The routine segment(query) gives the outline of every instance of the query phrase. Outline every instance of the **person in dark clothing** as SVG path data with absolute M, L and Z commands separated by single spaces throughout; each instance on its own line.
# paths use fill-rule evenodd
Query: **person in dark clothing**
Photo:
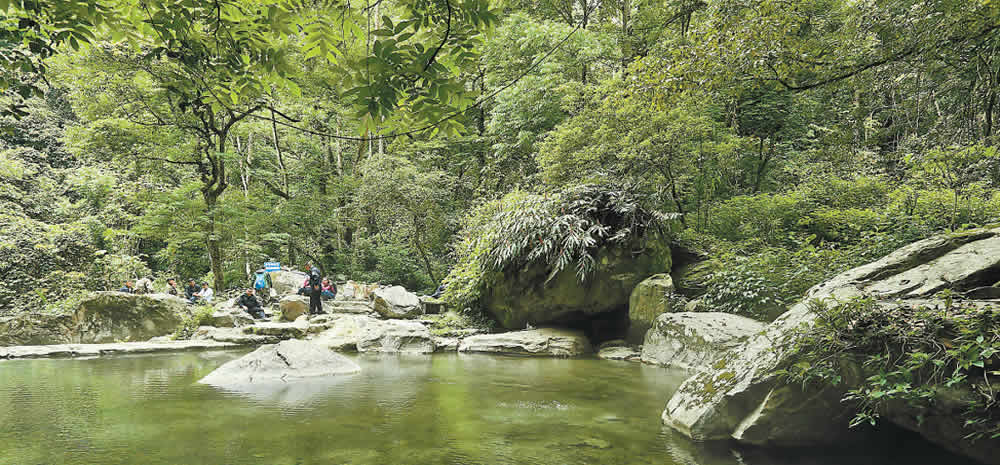
M 254 290 L 252 288 L 248 288 L 245 293 L 237 300 L 237 305 L 256 319 L 267 319 L 260 304 L 254 294 Z
M 131 294 L 135 293 L 135 292 L 132 281 L 131 280 L 127 280 L 124 284 L 124 286 L 117 291 L 120 292 Z
M 196 299 L 195 295 L 201 290 L 197 285 L 194 279 L 190 279 L 187 286 L 185 286 L 185 293 L 186 299 L 190 302 L 194 302 Z
M 167 280 L 167 287 L 166 291 L 168 295 L 179 296 L 179 291 L 177 287 L 176 280 L 172 278 Z
M 446 285 L 443 283 L 441 283 L 434 293 L 430 295 L 431 298 L 438 299 L 442 296 L 446 289 Z
M 319 269 L 309 264 L 306 267 L 309 271 L 308 285 L 309 283 L 309 298 L 310 300 L 309 313 L 313 315 L 323 314 L 322 301 L 322 278 Z

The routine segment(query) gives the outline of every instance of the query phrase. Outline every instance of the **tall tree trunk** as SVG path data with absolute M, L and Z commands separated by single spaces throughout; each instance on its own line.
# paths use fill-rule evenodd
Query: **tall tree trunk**
M 674 202 L 680 217 L 681 224 L 685 228 L 687 227 L 686 220 L 686 213 L 684 209 L 683 204 L 680 198 L 677 190 L 675 178 L 672 173 L 672 169 L 670 168 L 671 158 L 669 156 L 667 162 L 659 166 L 661 172 L 667 179 L 670 189 L 671 197 Z
M 208 219 L 205 232 L 206 236 L 206 247 L 210 263 L 210 270 L 213 274 L 214 288 L 218 290 L 224 289 L 221 245 L 216 230 L 216 208 L 219 195 L 213 190 L 203 190 L 203 196 L 207 209 L 207 215 Z
M 996 90 L 990 89 L 985 110 L 985 117 L 983 137 L 984 144 L 993 145 L 993 127 L 994 123 L 993 116 L 995 110 L 997 99 Z
M 327 194 L 327 187 L 330 170 L 330 158 L 332 158 L 332 144 L 329 136 L 324 136 L 323 139 L 326 154 L 320 157 L 321 159 L 321 169 L 319 185 L 319 193 L 324 196 Z
M 760 138 L 760 157 L 755 176 L 752 193 L 756 194 L 759 192 L 763 184 L 763 180 L 766 174 L 766 169 L 771 157 L 770 153 L 773 151 L 774 145 L 774 141 L 771 142 L 769 150 L 765 154 L 764 147 L 764 139 Z
M 435 284 L 439 283 L 438 279 L 434 272 L 428 256 L 423 246 L 420 231 L 421 231 L 419 217 L 414 215 L 415 238 L 414 243 L 420 254 L 429 275 Z

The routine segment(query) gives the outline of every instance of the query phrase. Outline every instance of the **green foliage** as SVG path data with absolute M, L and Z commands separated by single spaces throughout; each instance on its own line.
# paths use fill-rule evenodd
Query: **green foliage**
M 707 289 L 704 299 L 705 305 L 715 311 L 729 312 L 767 321 L 773 320 L 804 295 L 809 288 L 856 264 L 859 259 L 829 246 L 817 247 L 810 244 L 814 238 L 806 237 L 794 248 L 775 247 L 760 245 L 751 252 L 737 249 L 718 254 L 713 260 L 717 263 L 716 270 L 705 285 Z M 752 240 L 739 245 L 753 247 Z
M 794 364 L 784 368 L 783 374 L 792 382 L 842 385 L 849 382 L 845 400 L 859 410 L 851 426 L 863 423 L 874 424 L 887 404 L 899 401 L 922 410 L 938 403 L 959 404 L 963 406 L 967 439 L 995 440 L 1000 437 L 1000 408 L 994 395 L 993 385 L 1000 377 L 1000 318 L 994 308 L 965 305 L 946 290 L 935 302 L 924 305 L 881 304 L 870 298 L 859 298 L 831 306 L 815 301 L 810 306 L 817 315 L 816 323 L 793 349 Z M 859 368 L 862 374 L 858 380 L 854 374 Z
M 197 305 L 191 314 L 184 317 L 180 325 L 175 330 L 171 337 L 172 340 L 181 340 L 188 339 L 193 336 L 198 327 L 203 326 L 211 322 L 214 311 L 213 307 L 209 305 Z
M 489 331 L 493 330 L 496 324 L 494 320 L 485 317 L 481 314 L 472 312 L 465 312 L 449 311 L 442 314 L 436 315 L 425 315 L 424 319 L 429 321 L 429 329 L 432 334 L 436 336 L 447 336 L 458 331 L 473 329 L 478 329 L 484 331 Z

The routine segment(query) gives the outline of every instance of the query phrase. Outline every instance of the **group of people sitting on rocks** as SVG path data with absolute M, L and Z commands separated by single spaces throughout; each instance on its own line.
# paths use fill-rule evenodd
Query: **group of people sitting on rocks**
M 184 298 L 191 304 L 197 303 L 210 304 L 214 297 L 214 291 L 207 282 L 202 282 L 199 288 L 194 279 L 190 279 L 184 289 Z M 151 277 L 145 277 L 138 280 L 133 284 L 133 280 L 126 280 L 123 286 L 117 291 L 130 294 L 148 294 L 153 293 L 152 285 L 153 281 Z M 165 293 L 173 296 L 180 297 L 181 293 L 174 278 L 169 278 L 167 282 Z
M 322 278 L 321 273 L 318 268 L 307 262 L 304 268 L 307 272 L 307 276 L 297 294 L 310 297 L 309 314 L 313 315 L 322 314 L 322 298 L 332 299 L 336 297 L 337 291 L 336 285 L 329 278 Z M 255 318 L 260 319 L 266 318 L 261 301 L 257 299 L 257 294 L 266 301 L 274 294 L 272 281 L 269 274 L 263 269 L 258 269 L 255 273 L 253 286 L 246 289 L 236 302 L 237 306 Z
M 259 320 L 266 318 L 263 308 L 271 298 L 275 296 L 270 274 L 259 268 L 255 273 L 253 286 L 246 289 L 235 302 L 237 306 Z M 323 314 L 322 299 L 336 299 L 337 288 L 333 281 L 328 278 L 323 278 L 318 268 L 309 263 L 304 268 L 307 272 L 307 276 L 297 294 L 310 297 L 309 314 Z M 202 282 L 199 288 L 194 279 L 190 279 L 183 289 L 183 297 L 190 303 L 210 304 L 214 297 L 214 291 L 207 282 Z M 135 281 L 127 280 L 118 291 L 130 294 L 146 294 L 153 293 L 153 277 L 145 277 Z M 164 293 L 181 298 L 181 291 L 175 279 L 169 278 Z M 264 302 L 258 299 L 258 293 Z

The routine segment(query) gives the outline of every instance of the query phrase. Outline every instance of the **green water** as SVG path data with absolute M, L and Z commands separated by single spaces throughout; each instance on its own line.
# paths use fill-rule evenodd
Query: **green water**
M 682 379 L 681 373 L 643 365 L 592 359 L 574 360 L 517 358 L 463 355 L 354 357 L 364 372 L 346 377 L 292 384 L 278 391 L 233 394 L 195 383 L 199 378 L 244 352 L 206 352 L 74 360 L 0 360 L 0 464 L 570 464 L 795 465 L 964 464 L 969 463 L 915 441 L 838 452 L 813 450 L 777 454 L 751 449 L 736 450 L 725 444 L 697 445 L 661 427 L 659 419 L 663 404 Z

